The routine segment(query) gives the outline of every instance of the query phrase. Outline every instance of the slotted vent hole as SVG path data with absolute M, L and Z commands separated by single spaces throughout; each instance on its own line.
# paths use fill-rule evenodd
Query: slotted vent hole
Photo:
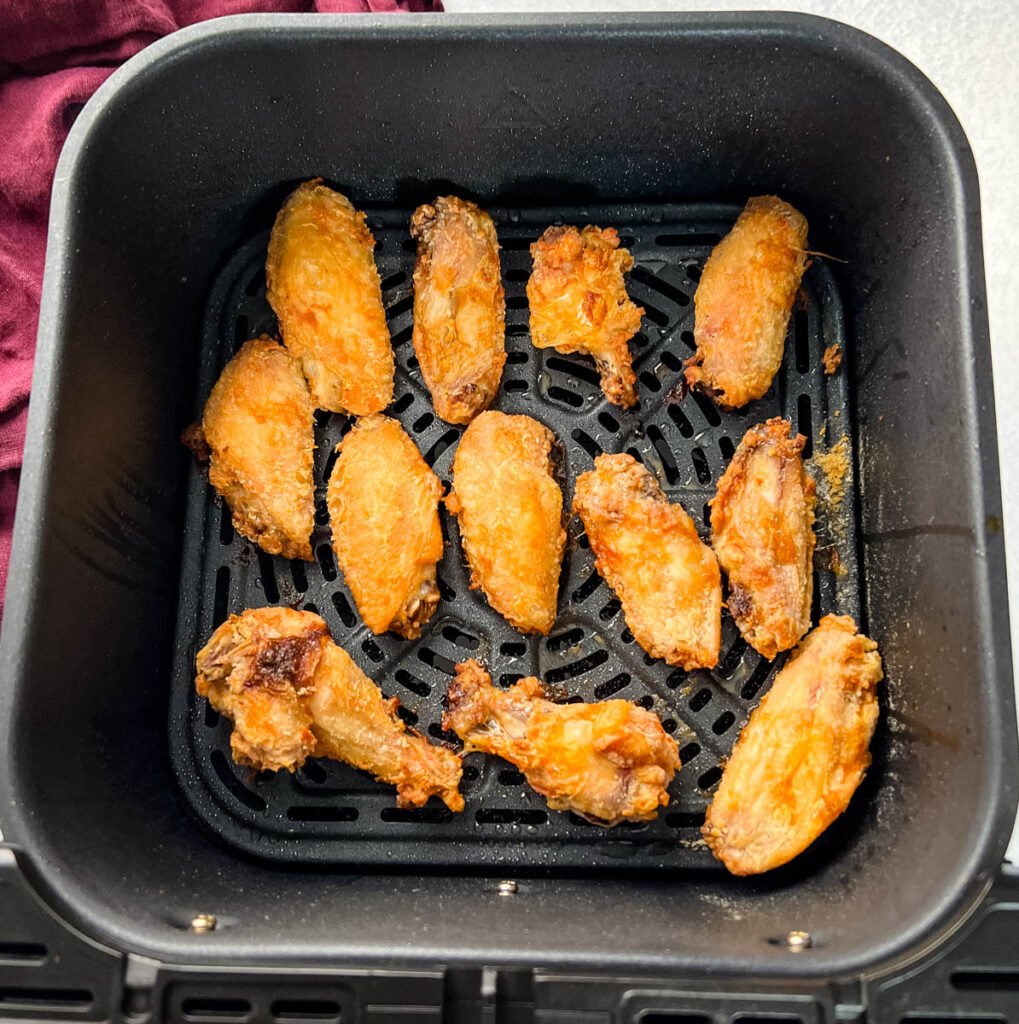
M 597 700 L 604 700 L 611 697 L 631 683 L 631 676 L 624 671 L 613 676 L 609 679 L 597 685 L 594 689 L 594 695 Z

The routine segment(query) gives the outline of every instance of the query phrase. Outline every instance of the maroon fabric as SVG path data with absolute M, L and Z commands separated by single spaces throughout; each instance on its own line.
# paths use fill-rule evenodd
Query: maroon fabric
M 117 65 L 151 42 L 186 25 L 224 15 L 255 12 L 381 12 L 442 10 L 441 0 L 0 0 L 0 616 L 2 611 L 34 353 L 51 183 L 56 161 L 74 115 Z

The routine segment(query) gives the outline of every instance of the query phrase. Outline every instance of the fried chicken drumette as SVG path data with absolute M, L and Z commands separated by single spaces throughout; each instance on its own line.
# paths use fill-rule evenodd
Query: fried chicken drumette
M 646 653 L 686 670 L 714 667 L 718 662 L 721 622 L 721 591 L 719 566 L 711 549 L 700 540 L 693 521 L 679 503 L 670 503 L 652 474 L 629 454 L 598 455 L 594 469 L 578 476 L 572 510 L 582 519 L 598 571 L 619 598 L 627 626 Z
M 880 713 L 875 689 L 882 676 L 881 659 L 873 641 L 858 633 L 853 618 L 828 615 L 798 646 L 743 729 L 725 769 L 701 832 L 715 855 L 735 875 L 759 874 L 786 863 L 805 850 L 845 809 L 870 763 L 869 745 Z
M 634 266 L 630 252 L 619 247 L 618 232 L 613 228 L 557 226 L 548 228 L 531 247 L 533 270 L 527 285 L 532 344 L 539 348 L 553 348 L 562 354 L 579 353 L 592 356 L 600 375 L 602 391 L 610 402 L 628 408 L 637 402 L 636 383 L 628 342 L 639 329 L 643 311 L 627 297 L 623 274 Z
M 492 218 L 472 202 L 449 196 L 418 207 L 411 219 L 411 236 L 417 240 L 417 261 L 414 272 L 414 311 L 413 346 L 437 415 L 448 423 L 465 424 L 490 405 L 498 390 L 505 361 L 505 303 L 500 271 L 498 240 Z
M 317 408 L 360 415 L 382 411 L 393 397 L 394 360 L 382 299 L 379 277 L 373 254 L 375 243 L 364 214 L 356 210 L 347 198 L 315 180 L 303 183 L 289 196 L 277 216 L 269 243 L 266 270 L 269 301 L 277 316 L 284 343 L 301 364 Z
M 446 499 L 447 510 L 457 516 L 464 549 L 472 574 L 472 586 L 482 588 L 491 606 L 520 631 L 547 634 L 555 621 L 560 570 L 566 537 L 562 522 L 562 492 L 552 473 L 551 452 L 555 437 L 546 427 L 529 417 L 486 411 L 475 418 L 464 433 L 454 458 L 452 491 Z
M 185 440 L 200 456 L 209 459 L 209 481 L 230 507 L 234 528 L 268 553 L 310 560 L 314 512 L 313 456 L 314 447 L 313 404 L 299 365 L 283 347 L 266 337 L 247 341 L 224 368 L 206 403 L 201 424 L 185 432 Z
M 815 483 L 804 470 L 802 453 L 806 438 L 792 433 L 789 421 L 775 417 L 748 430 L 720 480 L 711 505 L 712 546 L 729 581 L 728 606 L 743 637 L 762 655 L 771 660 L 781 651 L 791 649 L 810 628 L 813 576 Z
M 420 806 L 435 794 L 453 811 L 463 810 L 463 799 L 458 789 L 461 773 L 460 757 L 445 748 L 434 746 L 419 734 L 407 728 L 396 712 L 398 701 L 385 699 L 379 689 L 331 639 L 325 622 L 313 613 L 282 608 L 261 608 L 232 616 L 217 629 L 197 657 L 196 691 L 208 697 L 214 708 L 232 720 L 231 747 L 235 761 L 258 770 L 297 770 L 310 755 L 339 759 L 397 788 L 397 806 Z
M 807 221 L 795 208 L 773 196 L 751 198 L 730 232 L 717 244 L 706 263 L 694 298 L 696 354 L 688 361 L 685 376 L 688 385 L 705 389 L 723 407 L 738 408 L 764 395 L 781 365 L 790 315 L 806 265 Z
M 522 771 L 530 785 L 547 799 L 550 809 L 574 812 L 605 825 L 652 819 L 669 801 L 667 788 L 680 764 L 677 742 L 666 733 L 656 715 L 620 698 L 592 704 L 556 704 L 545 699 L 541 684 L 536 678 L 524 678 L 505 691 L 494 688 L 489 675 L 476 660 L 459 664 L 447 693 L 448 710 L 443 719 L 444 728 L 454 730 L 465 743 L 465 752 L 479 751 L 504 757 Z
M 442 496 L 442 484 L 423 459 L 413 441 L 396 420 L 377 414 L 359 419 L 338 445 L 339 453 L 328 484 L 327 500 L 336 559 L 356 602 L 359 613 L 373 633 L 380 634 L 389 629 L 407 638 L 417 637 L 440 601 L 435 569 L 444 549 L 437 509 Z

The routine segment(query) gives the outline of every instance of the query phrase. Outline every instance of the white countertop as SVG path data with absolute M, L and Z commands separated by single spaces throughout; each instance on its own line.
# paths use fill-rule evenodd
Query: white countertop
M 980 180 L 984 244 L 1007 557 L 1012 570 L 1010 609 L 1013 652 L 1019 652 L 1019 520 L 1013 522 L 1009 510 L 1019 506 L 1019 444 L 1019 345 L 1015 344 L 1019 314 L 1019 285 L 1014 268 L 1019 264 L 1019 193 L 1013 181 L 1019 169 L 1019 6 L 1010 0 L 970 0 L 966 5 L 945 0 L 792 0 L 783 3 L 737 0 L 682 2 L 675 0 L 443 0 L 448 12 L 490 12 L 495 13 L 780 10 L 799 11 L 834 18 L 874 35 L 901 52 L 930 78 L 955 110 L 972 145 Z M 1010 860 L 1019 864 L 1019 820 L 1007 854 Z

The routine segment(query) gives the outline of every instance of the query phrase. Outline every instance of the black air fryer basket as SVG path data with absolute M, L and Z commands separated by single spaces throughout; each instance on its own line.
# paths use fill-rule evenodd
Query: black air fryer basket
M 113 77 L 78 118 L 57 171 L 32 405 L 0 657 L 0 1018 L 210 1022 L 378 1021 L 659 1022 L 799 1021 L 1003 1020 L 1019 1010 L 1018 885 L 1000 865 L 1016 805 L 1016 743 L 976 177 L 967 143 L 946 104 L 914 68 L 876 41 L 832 22 L 797 16 L 679 16 L 600 19 L 237 17 L 192 28 L 152 46 Z M 557 432 L 571 483 L 599 451 L 632 451 L 707 529 L 707 501 L 744 430 L 770 415 L 789 416 L 816 456 L 838 447 L 851 457 L 845 498 L 821 492 L 815 613 L 850 612 L 880 644 L 887 675 L 874 766 L 846 815 L 802 858 L 762 879 L 729 878 L 699 842 L 698 827 L 735 735 L 775 674 L 725 619 L 719 668 L 684 675 L 642 654 L 573 523 L 556 627 L 547 639 L 521 638 L 469 590 L 454 523 L 447 518 L 439 611 L 419 642 L 366 634 L 334 565 L 321 501 L 311 564 L 269 558 L 235 535 L 226 512 L 178 442 L 225 361 L 245 338 L 275 329 L 262 272 L 268 227 L 287 191 L 319 173 L 369 212 L 397 363 L 396 414 L 444 480 L 461 431 L 435 419 L 410 347 L 413 251 L 406 224 L 415 205 L 450 191 L 476 198 L 497 219 L 506 289 L 508 362 L 496 408 L 533 415 Z M 455 661 L 482 656 L 502 683 L 533 673 L 584 700 L 626 697 L 656 711 L 679 742 L 683 764 L 659 821 L 607 831 L 549 809 L 504 762 L 467 758 L 464 813 L 396 809 L 391 792 L 340 764 L 313 762 L 294 776 L 257 777 L 229 759 L 228 727 L 193 694 L 193 654 L 227 613 L 270 603 L 312 608 L 415 726 L 441 740 L 441 697 Z M 692 352 L 692 298 L 705 258 L 750 194 L 778 192 L 808 215 L 816 258 L 807 273 L 778 379 L 766 398 L 732 414 L 679 387 L 681 362 Z M 605 404 L 589 363 L 530 346 L 524 292 L 531 242 L 550 222 L 615 225 L 637 261 L 628 290 L 646 312 L 634 343 L 641 401 L 632 413 Z M 349 421 L 319 414 L 318 480 Z M 820 354 L 833 343 L 846 352 L 840 372 L 825 376 Z

